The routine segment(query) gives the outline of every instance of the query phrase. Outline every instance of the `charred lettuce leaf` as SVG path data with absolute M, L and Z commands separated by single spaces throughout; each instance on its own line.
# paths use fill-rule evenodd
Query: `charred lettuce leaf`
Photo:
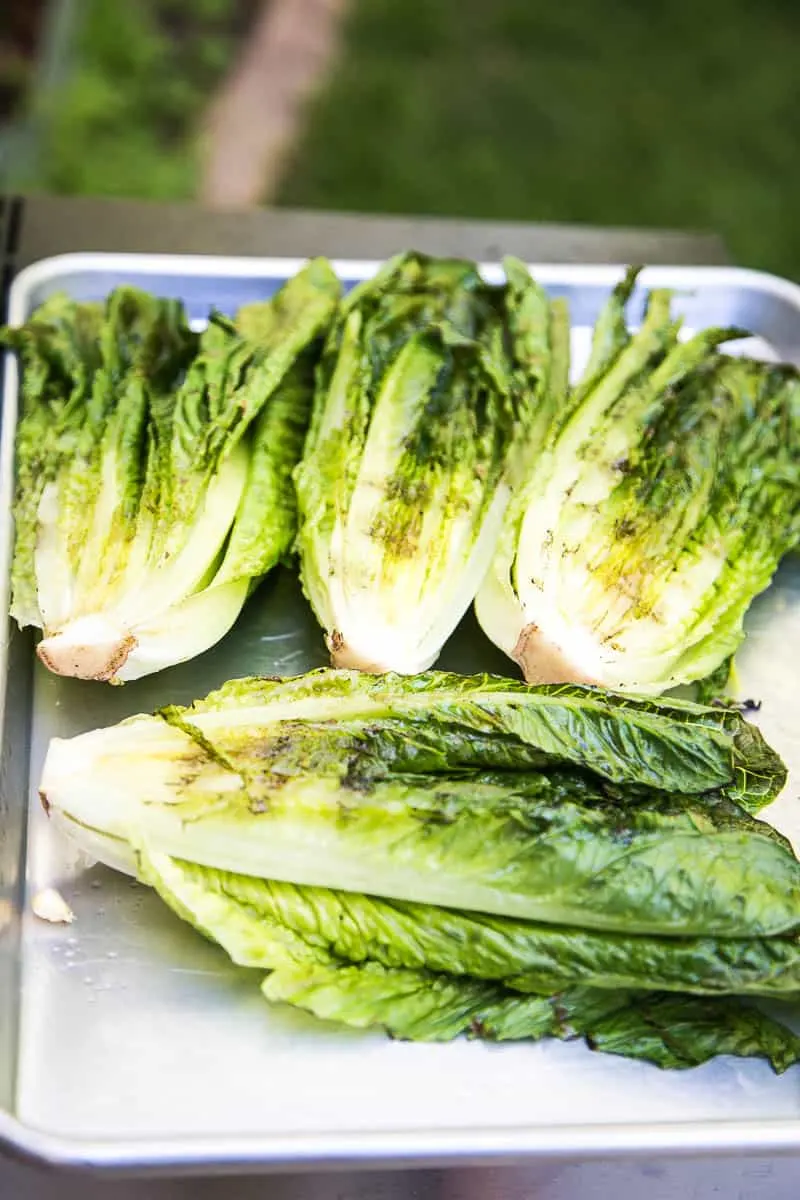
M 683 1069 L 698 1066 L 719 1055 L 766 1058 L 778 1074 L 800 1061 L 800 1038 L 793 1031 L 746 1002 L 730 997 L 712 1000 L 655 993 L 612 993 L 585 988 L 548 997 L 519 997 L 500 986 L 368 964 L 362 966 L 322 965 L 282 968 L 267 976 L 261 988 L 268 1000 L 289 1003 L 320 1017 L 360 1028 L 378 1025 L 397 1038 L 415 1041 L 448 1041 L 462 1034 L 492 1041 L 538 1040 L 547 1036 L 565 1040 L 583 1039 L 591 1049 L 647 1061 L 662 1068 Z

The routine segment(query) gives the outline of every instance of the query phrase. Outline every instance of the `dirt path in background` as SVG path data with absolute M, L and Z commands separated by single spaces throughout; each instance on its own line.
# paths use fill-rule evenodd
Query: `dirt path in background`
M 338 47 L 338 37 L 348 0 L 266 0 L 236 64 L 209 109 L 203 128 L 204 146 L 199 199 L 214 207 L 247 208 L 274 196 L 285 159 L 299 131 L 306 102 L 327 75 Z

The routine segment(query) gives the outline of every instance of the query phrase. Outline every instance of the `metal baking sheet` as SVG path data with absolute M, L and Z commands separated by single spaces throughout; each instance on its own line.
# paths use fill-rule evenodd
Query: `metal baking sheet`
M 232 676 L 252 673 L 293 674 L 325 663 L 322 638 L 291 571 L 281 570 L 255 592 L 233 632 L 206 656 L 122 688 L 55 678 L 36 663 L 31 639 L 10 627 L 3 653 L 4 706 L 0 791 L 0 1141 L 49 1161 L 121 1170 L 264 1170 L 309 1165 L 473 1162 L 550 1155 L 798 1149 L 800 1145 L 800 1068 L 777 1079 L 765 1064 L 722 1058 L 694 1071 L 670 1073 L 561 1043 L 413 1045 L 320 1023 L 309 1016 L 263 1002 L 257 974 L 231 966 L 224 954 L 180 922 L 148 890 L 80 858 L 49 828 L 35 789 L 48 738 L 74 734 L 168 702 L 187 702 Z M 146 256 L 70 255 L 37 263 L 18 276 L 11 293 L 10 318 L 17 323 L 57 289 L 84 299 L 101 297 L 123 280 L 182 299 L 198 323 L 212 305 L 226 311 L 270 294 L 300 261 Z M 752 609 L 739 668 L 743 689 L 764 702 L 757 720 L 790 767 L 790 784 L 768 816 L 800 846 L 800 747 L 796 718 L 800 640 L 800 561 L 794 557 Z M 752 352 L 800 363 L 800 288 L 770 276 L 729 268 L 655 268 L 644 273 L 640 284 L 674 287 L 688 326 L 731 322 L 753 330 Z M 576 360 L 586 353 L 591 323 L 622 267 L 532 266 L 538 280 L 570 301 Z M 0 605 L 6 606 L 17 375 L 14 361 L 7 361 L 0 474 Z M 468 616 L 448 644 L 439 664 L 453 670 L 512 670 Z M 77 914 L 71 926 L 48 926 L 30 915 L 29 898 L 44 885 L 59 888 Z M 376 263 L 336 262 L 336 269 L 348 284 L 371 274 Z

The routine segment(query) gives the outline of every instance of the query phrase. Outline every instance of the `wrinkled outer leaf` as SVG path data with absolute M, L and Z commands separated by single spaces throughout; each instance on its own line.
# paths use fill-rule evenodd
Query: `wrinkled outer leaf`
M 0 342 L 19 353 L 22 369 L 21 407 L 16 440 L 15 548 L 12 569 L 12 615 L 22 625 L 41 625 L 35 563 L 41 497 L 47 485 L 56 482 L 63 467 L 83 459 L 85 474 L 91 474 L 91 459 L 97 455 L 105 414 L 102 394 L 95 393 L 103 363 L 103 350 L 108 347 L 108 339 L 101 338 L 107 310 L 99 303 L 78 303 L 59 293 L 49 298 L 22 327 L 0 329 Z M 121 308 L 130 307 L 138 292 L 120 290 Z
M 584 1026 L 578 1017 L 576 1032 L 583 1034 L 592 1049 L 647 1060 L 663 1068 L 681 1069 L 696 1066 L 719 1054 L 767 1058 L 778 1075 L 800 1060 L 800 1038 L 790 1029 L 755 1008 L 734 998 L 719 998 L 712 1003 L 696 998 L 659 994 L 639 996 L 633 994 L 626 1005 Z
M 168 863 L 169 889 L 152 873 L 145 876 L 167 899 L 189 893 L 193 900 L 188 919 L 201 928 L 207 911 L 220 912 L 214 936 L 241 965 L 273 967 L 284 964 L 262 946 L 271 946 L 273 929 L 302 939 L 308 960 L 310 951 L 358 963 L 373 959 L 385 966 L 430 970 L 502 981 L 524 992 L 548 993 L 578 984 L 610 989 L 639 988 L 702 994 L 749 994 L 782 997 L 800 995 L 800 944 L 796 936 L 765 939 L 660 938 L 649 935 L 612 934 L 515 920 L 287 883 L 224 872 L 160 856 L 162 877 Z
M 697 1066 L 720 1054 L 766 1058 L 778 1074 L 800 1060 L 800 1037 L 758 1010 L 734 998 L 708 1000 L 655 993 L 613 993 L 579 989 L 549 998 L 531 996 L 521 999 L 500 986 L 368 964 L 361 966 L 323 965 L 281 968 L 266 978 L 262 989 L 267 999 L 292 1003 L 323 1019 L 339 1021 L 362 1029 L 379 1024 L 395 1037 L 415 1041 L 446 1041 L 465 1033 L 490 1040 L 537 1040 L 549 1036 L 565 1039 L 584 1038 L 590 1048 L 648 1061 L 662 1068 L 685 1068 Z
M 369 960 L 355 966 L 328 954 L 312 937 L 302 937 L 280 918 L 246 902 L 263 893 L 257 881 L 232 881 L 158 855 L 142 855 L 142 873 L 176 912 L 220 944 L 239 964 L 271 970 L 262 987 L 269 1000 L 289 1002 L 327 1020 L 339 1021 L 358 1028 L 383 1027 L 394 1037 L 422 1041 L 447 1041 L 462 1034 L 496 1041 L 583 1037 L 592 1048 L 652 1062 L 662 1067 L 683 1068 L 697 1065 L 720 1053 L 767 1058 L 778 1073 L 800 1059 L 800 1039 L 790 1030 L 733 997 L 712 1000 L 647 991 L 601 990 L 585 987 L 523 997 L 500 984 L 424 970 L 410 970 Z
M 572 763 L 615 783 L 630 783 L 669 792 L 695 793 L 718 788 L 752 812 L 778 796 L 786 781 L 786 768 L 758 731 L 737 711 L 697 705 L 686 701 L 645 699 L 574 685 L 531 686 L 497 676 L 429 672 L 412 677 L 321 670 L 282 680 L 256 677 L 231 681 L 184 712 L 185 720 L 210 712 L 232 713 L 231 724 L 239 724 L 241 711 L 263 726 L 275 720 L 337 722 L 330 734 L 340 737 L 350 728 L 361 734 L 364 754 L 393 770 L 443 771 L 463 766 L 518 769 L 546 764 Z
M 210 474 L 228 456 L 279 390 L 300 358 L 324 334 L 335 312 L 341 286 L 326 259 L 314 259 L 287 281 L 272 300 L 242 308 L 234 322 L 216 314 L 201 338 L 199 354 L 175 403 L 170 461 L 172 480 L 169 501 L 182 521 L 189 521 L 197 507 Z M 305 433 L 310 396 L 301 397 L 300 423 Z M 295 400 L 301 396 L 293 379 L 290 390 Z M 294 433 L 289 468 L 293 468 L 296 437 Z

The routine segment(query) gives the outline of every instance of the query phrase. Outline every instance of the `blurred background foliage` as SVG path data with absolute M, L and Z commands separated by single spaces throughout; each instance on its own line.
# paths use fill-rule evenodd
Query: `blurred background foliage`
M 212 91 L 219 84 L 250 27 L 260 0 L 40 0 L 41 16 L 38 63 L 33 62 L 25 96 L 21 103 L 33 146 L 17 169 L 20 185 L 55 193 L 163 199 L 190 199 L 197 183 L 196 125 Z M 32 0 L 0 0 L 23 12 Z
M 797 48 L 800 42 L 800 0 L 618 0 L 609 6 L 581 0 L 349 0 L 335 59 L 304 112 L 274 195 L 258 198 L 273 203 L 334 209 L 711 229 L 722 235 L 736 261 L 800 278 L 800 225 L 794 216 L 800 194 Z M 203 113 L 235 63 L 263 0 L 0 0 L 0 129 L 25 132 L 26 153 L 6 137 L 3 169 L 15 185 L 61 193 L 180 199 L 198 194 Z

